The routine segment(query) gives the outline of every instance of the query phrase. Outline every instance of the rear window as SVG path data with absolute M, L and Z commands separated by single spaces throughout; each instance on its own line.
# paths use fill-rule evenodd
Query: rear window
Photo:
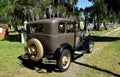
M 43 33 L 44 32 L 44 28 L 42 24 L 34 24 L 36 25 L 31 25 L 30 28 L 30 33 L 41 33 L 39 32 Z

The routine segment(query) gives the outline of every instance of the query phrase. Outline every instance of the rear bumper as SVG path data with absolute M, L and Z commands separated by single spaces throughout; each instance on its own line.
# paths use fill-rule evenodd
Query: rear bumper
M 56 65 L 57 64 L 57 60 L 51 60 L 46 58 L 42 58 L 42 63 L 45 64 L 51 64 Z
M 41 59 L 43 64 L 51 64 L 56 65 L 57 64 L 57 60 L 53 58 L 55 57 L 52 56 L 55 56 L 51 53 L 45 53 L 42 59 Z M 26 47 L 24 47 L 24 50 L 25 52 L 23 56 L 23 59 L 30 59 L 28 53 L 28 48 Z

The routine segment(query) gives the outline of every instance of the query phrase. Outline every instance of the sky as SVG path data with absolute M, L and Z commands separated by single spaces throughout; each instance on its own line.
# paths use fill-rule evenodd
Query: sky
M 78 8 L 82 8 L 85 9 L 83 8 L 88 7 L 92 5 L 92 3 L 87 0 L 78 0 L 77 6 Z

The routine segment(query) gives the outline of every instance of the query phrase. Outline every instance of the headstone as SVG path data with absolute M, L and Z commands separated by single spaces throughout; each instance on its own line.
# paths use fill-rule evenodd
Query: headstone
M 25 43 L 26 41 L 27 36 L 26 31 L 27 31 L 26 24 L 27 26 L 27 21 L 25 21 L 24 24 L 23 31 L 22 29 L 21 36 L 21 43 Z
M 24 29 L 26 32 L 27 28 L 26 30 L 27 21 L 24 21 Z

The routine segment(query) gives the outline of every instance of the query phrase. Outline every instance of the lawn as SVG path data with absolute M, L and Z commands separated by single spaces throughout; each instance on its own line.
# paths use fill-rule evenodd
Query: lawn
M 104 48 L 99 51 L 93 55 L 91 55 L 93 56 L 89 58 L 88 61 L 87 61 L 84 63 L 82 64 L 87 67 L 84 68 L 88 71 L 89 71 L 87 75 L 85 76 L 88 77 L 94 77 L 92 76 L 97 77 L 119 77 L 120 75 L 120 39 L 119 41 L 115 41 L 108 44 L 110 45 L 108 45 Z M 84 75 L 83 77 L 85 77 Z
M 20 55 L 24 53 L 24 48 L 25 44 L 22 44 L 18 42 L 3 41 L 0 41 L 0 77 L 1 77 L 1 75 L 11 70 L 11 71 L 15 69 L 19 66 L 20 66 L 20 62 L 21 63 L 19 59 L 18 58 Z
M 82 58 L 86 58 L 85 61 L 81 62 L 74 62 L 82 66 L 81 71 L 87 71 L 85 72 L 80 72 L 76 75 L 79 77 L 79 76 L 84 77 L 120 77 L 120 31 L 115 31 L 115 32 L 108 35 L 105 38 L 103 35 L 101 39 L 100 37 L 97 41 L 96 43 L 95 41 L 95 48 L 99 47 L 100 49 L 96 51 L 96 52 L 89 56 L 88 55 L 84 55 L 86 56 Z M 116 34 L 117 33 L 119 34 Z
M 75 69 L 71 66 L 74 65 L 78 66 L 80 67 L 79 71 L 76 71 L 75 73 L 75 77 L 119 77 L 120 75 L 120 33 L 119 31 L 115 31 L 115 32 L 110 34 L 105 37 L 103 36 L 99 36 L 96 41 L 96 38 L 95 41 L 95 50 L 96 48 L 100 48 L 100 49 L 96 51 L 91 54 L 90 55 L 86 54 L 82 57 L 78 59 L 79 60 L 74 62 L 73 62 L 70 67 L 71 68 L 73 68 L 69 71 L 73 71 Z M 38 75 L 41 75 L 38 77 L 43 77 L 41 76 L 48 77 L 50 75 L 51 77 L 55 76 L 60 77 L 62 77 L 57 75 L 61 75 L 64 74 L 66 75 L 70 75 L 66 73 L 68 72 L 67 71 L 63 73 L 52 72 L 51 74 L 39 74 L 35 72 L 34 73 L 31 71 L 27 69 L 27 71 L 25 68 L 21 67 L 21 61 L 18 57 L 22 55 L 24 52 L 24 46 L 27 44 L 22 44 L 18 42 L 9 41 L 5 40 L 1 41 L 0 42 L 0 77 L 2 76 L 7 77 L 7 76 L 12 77 L 20 77 L 27 76 L 25 77 L 30 77 Z M 95 37 L 99 35 L 103 35 L 105 33 L 109 31 L 102 31 L 103 32 L 98 32 L 97 35 L 95 33 Z M 80 61 L 79 59 L 81 59 L 84 61 Z M 22 76 L 21 75 L 21 74 L 25 74 Z M 17 68 L 17 72 L 15 71 Z M 91 35 L 94 36 L 94 34 Z M 112 30 L 108 30 L 110 31 Z M 106 40 L 107 39 L 109 40 Z M 15 74 L 16 73 L 18 74 Z M 7 74 L 9 75 L 6 75 Z

